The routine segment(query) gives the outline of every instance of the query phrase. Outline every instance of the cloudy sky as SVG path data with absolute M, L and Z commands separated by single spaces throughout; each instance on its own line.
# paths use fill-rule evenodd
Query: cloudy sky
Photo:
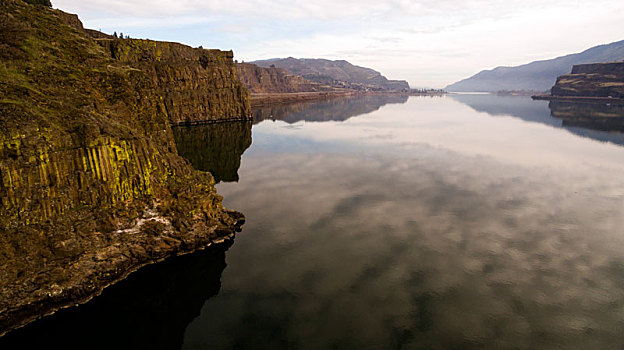
M 53 0 L 53 5 L 65 11 L 79 14 L 86 27 L 127 34 L 132 37 L 182 42 L 194 46 L 234 50 L 236 59 L 245 61 L 282 57 L 345 59 L 354 64 L 374 68 L 391 79 L 407 79 L 412 87 L 431 87 L 440 88 L 485 69 L 516 65 L 578 52 L 596 45 L 624 40 L 624 2 L 620 0 L 571 1 L 567 0 L 525 0 L 521 1 L 477 0 L 263 0 L 230 1 L 216 0 Z

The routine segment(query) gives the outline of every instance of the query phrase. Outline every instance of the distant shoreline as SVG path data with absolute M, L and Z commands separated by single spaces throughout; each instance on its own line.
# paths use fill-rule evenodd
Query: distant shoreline
M 343 97 L 357 96 L 366 94 L 365 92 L 348 90 L 350 91 L 335 91 L 313 92 L 303 92 L 281 93 L 251 93 L 250 97 L 251 107 L 258 107 L 275 104 L 317 100 L 322 100 Z
M 394 95 L 417 96 L 441 96 L 447 93 L 438 91 L 434 92 L 395 91 L 366 91 L 344 90 L 342 91 L 306 92 L 278 93 L 251 93 L 250 95 L 251 107 L 261 107 L 270 105 L 306 101 L 315 101 L 346 97 L 374 95 Z
M 599 97 L 577 96 L 564 96 L 542 95 L 534 95 L 530 97 L 534 100 L 562 101 L 565 102 L 589 103 L 612 104 L 624 104 L 624 99 L 620 98 L 604 97 Z

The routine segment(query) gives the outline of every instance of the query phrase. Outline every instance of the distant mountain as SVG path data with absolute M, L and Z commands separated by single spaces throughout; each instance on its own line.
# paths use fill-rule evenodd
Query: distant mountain
M 307 59 L 298 59 L 291 57 L 266 60 L 262 60 L 250 62 L 262 67 L 271 67 L 284 68 L 291 74 L 298 75 L 311 81 L 336 87 L 341 87 L 359 90 L 369 89 L 372 90 L 405 90 L 409 89 L 408 82 L 401 80 L 389 80 L 380 73 L 372 69 L 353 65 L 345 60 Z
M 624 60 L 624 40 L 594 47 L 579 53 L 564 56 L 549 60 L 536 61 L 531 63 L 515 67 L 500 67 L 490 70 L 485 70 L 473 76 L 450 85 L 444 88 L 448 91 L 465 92 L 472 92 L 476 91 L 489 92 L 505 90 L 524 90 L 547 91 L 554 85 L 557 77 L 570 72 L 573 65 L 591 63 L 615 62 Z
M 298 75 L 294 75 L 282 68 L 276 68 L 272 67 L 268 68 L 249 63 L 236 63 L 238 77 L 240 81 L 252 94 L 263 93 L 284 93 L 334 91 L 333 87 L 315 82 L 310 81 Z

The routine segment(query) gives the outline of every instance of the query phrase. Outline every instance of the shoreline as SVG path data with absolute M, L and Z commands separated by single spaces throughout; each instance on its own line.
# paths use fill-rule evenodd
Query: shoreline
M 564 96 L 542 95 L 534 95 L 530 97 L 534 100 L 542 100 L 553 101 L 570 102 L 585 103 L 608 104 L 624 104 L 624 99 L 620 98 L 604 97 L 578 96 Z
M 123 272 L 100 285 L 94 290 L 85 293 L 85 289 L 83 285 L 76 285 L 69 290 L 63 291 L 70 296 L 64 300 L 54 301 L 49 302 L 43 301 L 37 305 L 30 304 L 28 308 L 21 308 L 21 310 L 14 310 L 15 315 L 4 320 L 5 325 L 0 331 L 0 338 L 14 331 L 46 317 L 50 316 L 61 310 L 69 308 L 83 305 L 102 294 L 105 289 L 126 279 L 132 274 L 147 266 L 157 264 L 169 259 L 194 253 L 205 250 L 212 247 L 219 247 L 232 245 L 236 235 L 240 230 L 241 222 L 237 222 L 237 226 L 234 231 L 222 236 L 212 237 L 207 236 L 199 238 L 195 243 L 198 244 L 190 249 L 183 249 L 166 253 L 162 256 L 152 258 L 129 267 L 123 267 Z M 47 309 L 37 312 L 32 310 L 45 305 Z
M 315 101 L 327 100 L 336 98 L 362 96 L 389 95 L 420 96 L 443 96 L 448 93 L 418 93 L 403 91 L 363 91 L 350 90 L 346 91 L 335 91 L 313 92 L 270 93 L 251 93 L 250 95 L 251 107 L 263 107 L 278 104 L 284 104 L 296 102 Z
M 367 92 L 355 91 L 348 90 L 350 91 L 335 91 L 313 92 L 302 92 L 280 93 L 250 93 L 250 101 L 252 107 L 259 107 L 276 104 L 286 103 L 307 101 L 324 100 L 343 97 L 359 96 L 367 94 Z
M 247 117 L 226 118 L 220 119 L 212 119 L 193 121 L 188 121 L 172 123 L 171 124 L 172 127 L 179 127 L 194 126 L 201 125 L 216 124 L 234 122 L 249 122 L 253 121 L 252 115 Z

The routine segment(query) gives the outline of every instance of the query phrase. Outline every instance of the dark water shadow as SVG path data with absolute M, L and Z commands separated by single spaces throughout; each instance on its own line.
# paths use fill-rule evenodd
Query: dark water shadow
M 368 113 L 375 111 L 388 104 L 402 104 L 407 102 L 409 96 L 405 95 L 366 95 L 349 98 L 338 98 L 322 101 L 310 101 L 276 105 L 256 108 L 253 111 L 253 117 L 254 123 L 258 123 L 264 120 L 280 120 L 290 124 L 302 121 L 314 122 L 337 121 L 345 121 L 352 117 Z
M 555 118 L 561 119 L 564 127 L 578 127 L 592 130 L 605 131 L 611 131 L 624 132 L 624 105 L 610 104 L 586 103 L 577 103 L 557 101 L 551 101 L 548 106 L 551 112 L 551 115 Z
M 221 286 L 221 275 L 226 266 L 225 253 L 231 244 L 212 248 L 192 254 L 173 258 L 161 263 L 148 266 L 132 274 L 127 279 L 108 288 L 98 297 L 78 308 L 65 309 L 0 338 L 0 349 L 181 349 L 184 333 L 188 324 L 199 315 L 205 301 L 218 293 Z
M 619 145 L 624 145 L 624 108 L 620 106 L 611 106 L 596 104 L 584 104 L 560 102 L 533 101 L 529 96 L 500 96 L 492 94 L 449 94 L 450 98 L 467 105 L 479 112 L 484 112 L 492 116 L 511 116 L 529 122 L 535 122 L 557 128 L 562 128 L 576 135 L 604 142 L 608 142 Z
M 242 155 L 252 142 L 251 122 L 228 122 L 215 124 L 179 127 L 173 128 L 178 154 L 190 161 L 191 165 L 198 170 L 210 172 L 215 179 L 216 183 L 222 182 L 235 182 L 239 180 L 238 173 Z

